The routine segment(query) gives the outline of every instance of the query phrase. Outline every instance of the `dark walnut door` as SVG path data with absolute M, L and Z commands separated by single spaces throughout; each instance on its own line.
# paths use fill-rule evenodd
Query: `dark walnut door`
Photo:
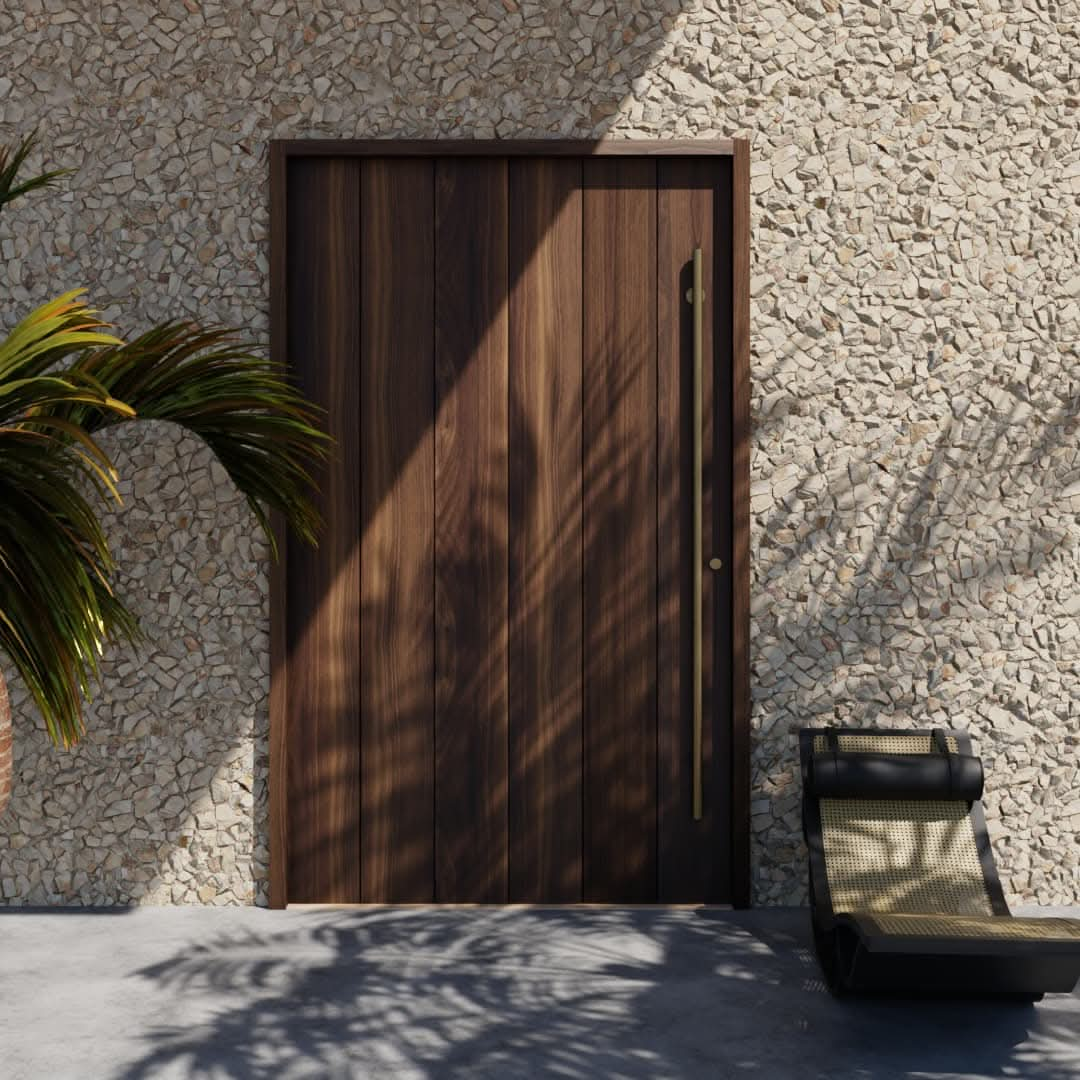
M 277 592 L 273 762 L 276 902 L 732 902 L 740 840 L 735 611 L 739 550 L 734 537 L 738 275 L 733 156 L 358 155 L 278 156 L 275 335 L 301 386 L 326 409 L 336 455 L 318 481 L 327 531 L 317 551 L 290 544 Z

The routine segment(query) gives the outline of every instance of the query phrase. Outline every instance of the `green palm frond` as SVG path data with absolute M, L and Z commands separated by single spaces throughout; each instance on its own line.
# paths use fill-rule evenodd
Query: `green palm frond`
M 88 433 L 57 414 L 76 407 L 94 408 L 95 412 L 130 419 L 135 411 L 114 397 L 92 377 L 76 371 L 68 374 L 46 374 L 44 370 L 60 356 L 97 346 L 123 343 L 119 339 L 98 329 L 107 325 L 94 317 L 94 311 L 74 298 L 85 290 L 73 290 L 37 308 L 21 321 L 0 345 L 0 433 L 6 438 L 0 445 L 0 466 L 7 464 L 3 454 L 13 434 L 50 433 L 51 440 L 34 439 L 34 446 L 47 445 L 54 453 L 74 453 L 81 467 L 88 471 L 97 486 L 115 494 L 116 473 L 106 455 Z M 23 438 L 14 445 L 23 446 Z
M 119 338 L 102 332 L 101 328 L 109 325 L 95 318 L 95 310 L 75 298 L 87 290 L 74 289 L 40 306 L 19 322 L 0 345 L 0 382 L 9 383 L 21 378 L 28 378 L 44 373 L 53 363 L 77 350 L 103 345 L 118 345 L 123 343 Z
M 315 544 L 321 521 L 308 495 L 314 485 L 309 469 L 326 454 L 330 439 L 317 427 L 319 410 L 307 402 L 279 366 L 239 346 L 226 328 L 206 328 L 181 319 L 157 327 L 126 343 L 82 353 L 67 372 L 78 380 L 84 379 L 132 407 L 139 418 L 172 421 L 205 440 L 249 503 L 268 538 L 276 558 L 276 547 L 269 524 L 268 509 L 280 510 L 301 539 Z M 123 420 L 116 412 L 90 404 L 63 405 L 50 410 L 50 414 L 68 419 L 90 433 Z
M 13 150 L 7 146 L 0 146 L 0 208 L 22 194 L 50 185 L 58 178 L 77 170 L 69 168 L 52 170 L 17 184 L 15 182 L 17 174 L 24 163 L 37 137 L 37 127 Z
M 104 643 L 121 637 L 135 641 L 138 631 L 134 618 L 112 593 L 107 579 L 114 566 L 96 513 L 81 490 L 87 480 L 100 487 L 100 475 L 90 469 L 90 455 L 73 453 L 68 438 L 12 427 L 0 428 L 0 600 L 0 648 L 11 658 L 31 693 L 55 742 L 70 746 L 82 734 L 82 702 L 98 672 L 98 659 Z
M 107 580 L 113 564 L 97 516 L 83 492 L 87 489 L 118 498 L 114 465 L 91 435 L 53 411 L 87 407 L 104 414 L 130 419 L 134 412 L 85 374 L 48 374 L 45 370 L 61 356 L 119 342 L 77 297 L 79 289 L 44 304 L 21 321 L 0 345 L 0 647 L 18 669 L 40 710 L 52 740 L 69 746 L 82 733 L 81 704 L 97 666 L 103 642 L 121 636 L 132 640 L 138 631 L 134 620 L 112 593 Z

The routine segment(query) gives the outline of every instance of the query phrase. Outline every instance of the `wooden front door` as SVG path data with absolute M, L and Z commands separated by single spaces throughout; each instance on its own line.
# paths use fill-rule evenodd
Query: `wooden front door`
M 746 893 L 746 771 L 748 170 L 744 144 L 624 144 L 605 154 L 579 145 L 275 143 L 273 154 L 273 342 L 307 394 L 324 407 L 335 456 L 318 480 L 326 533 L 317 551 L 290 543 L 273 587 L 272 902 L 744 902 Z M 695 302 L 700 316 L 699 381 L 695 383 Z M 702 297 L 694 292 L 694 249 L 699 250 Z

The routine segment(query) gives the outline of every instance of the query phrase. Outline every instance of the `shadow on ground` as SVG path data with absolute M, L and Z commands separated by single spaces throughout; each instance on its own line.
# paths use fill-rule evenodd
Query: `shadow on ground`
M 123 920 L 95 920 L 84 928 L 78 917 L 31 913 L 0 918 L 0 932 L 19 993 L 0 987 L 10 1025 L 0 1042 L 9 1077 L 89 1075 L 137 1080 L 152 1077 L 685 1077 L 1035 1077 L 1058 1080 L 1080 1075 L 1080 996 L 1050 996 L 1037 1006 L 985 1003 L 836 1001 L 822 986 L 803 911 L 451 909 L 415 909 L 270 912 L 251 909 L 140 909 Z

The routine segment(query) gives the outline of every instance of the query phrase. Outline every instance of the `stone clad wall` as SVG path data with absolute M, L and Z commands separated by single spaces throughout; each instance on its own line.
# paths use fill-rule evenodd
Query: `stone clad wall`
M 0 8 L 0 140 L 11 141 L 39 123 L 49 165 L 77 168 L 54 194 L 36 194 L 0 214 L 5 324 L 63 289 L 85 284 L 91 300 L 128 333 L 181 314 L 267 332 L 268 138 L 289 136 L 748 136 L 753 142 L 753 874 L 758 902 L 794 902 L 805 898 L 793 729 L 809 721 L 953 724 L 971 729 L 988 766 L 988 816 L 1011 899 L 1079 903 L 1080 591 L 1080 4 L 1064 2 L 773 0 L 736 4 L 592 0 L 401 3 L 397 0 L 187 0 L 111 4 L 26 0 Z M 139 653 L 111 653 L 84 744 L 67 755 L 51 750 L 15 681 L 15 797 L 0 827 L 0 897 L 7 903 L 266 901 L 267 556 L 248 510 L 202 448 L 161 424 L 116 433 L 126 506 L 107 512 L 124 594 L 142 617 L 148 640 Z

